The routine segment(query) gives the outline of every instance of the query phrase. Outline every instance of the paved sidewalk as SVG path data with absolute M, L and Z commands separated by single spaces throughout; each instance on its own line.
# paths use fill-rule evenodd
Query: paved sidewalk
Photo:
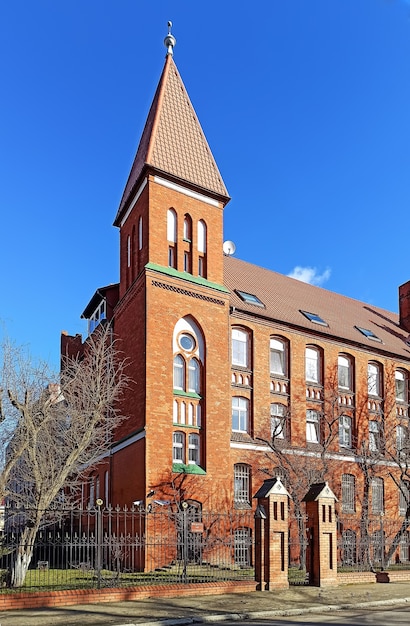
M 312 587 L 293 587 L 286 591 L 258 592 L 239 594 L 169 598 L 99 604 L 79 605 L 62 608 L 33 609 L 10 611 L 0 611 L 0 626 L 131 626 L 135 624 L 148 624 L 152 626 L 168 626 L 222 621 L 230 616 L 237 619 L 241 617 L 267 618 L 283 615 L 295 615 L 310 612 L 336 610 L 342 608 L 364 608 L 370 606 L 384 606 L 405 604 L 410 603 L 410 583 L 395 583 L 375 584 L 355 584 L 323 589 Z

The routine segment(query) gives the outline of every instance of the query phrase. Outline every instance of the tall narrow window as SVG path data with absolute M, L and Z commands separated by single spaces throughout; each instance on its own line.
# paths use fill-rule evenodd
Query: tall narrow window
M 234 500 L 235 504 L 240 506 L 245 504 L 245 506 L 250 505 L 250 466 L 245 464 L 236 464 L 234 467 Z
M 354 475 L 348 474 L 342 474 L 341 491 L 342 499 L 342 511 L 346 513 L 355 513 L 355 479 Z
M 189 215 L 185 215 L 184 220 L 184 227 L 183 236 L 184 240 L 191 242 L 192 238 L 192 220 L 190 216 Z
M 401 480 L 399 487 L 399 514 L 403 516 L 406 515 L 410 504 L 410 494 L 409 481 Z
M 343 355 L 339 355 L 338 360 L 338 382 L 339 388 L 352 391 L 352 379 L 353 381 L 352 372 L 352 364 L 351 359 Z
M 397 402 L 407 402 L 406 394 L 407 380 L 404 372 L 400 370 L 396 370 L 395 375 L 395 393 Z
M 168 263 L 169 267 L 176 268 L 177 266 L 177 217 L 176 212 L 172 209 L 168 209 L 167 214 L 167 238 L 169 247 L 168 248 Z
M 232 397 L 232 430 L 240 432 L 248 432 L 248 423 L 249 401 L 247 398 L 239 397 Z
M 283 376 L 287 376 L 287 344 L 282 340 L 274 338 L 270 338 L 270 370 L 271 374 Z
M 380 425 L 378 421 L 374 420 L 369 420 L 369 450 L 372 452 L 376 452 L 380 451 L 380 444 L 381 446 L 380 437 Z
M 403 460 L 406 456 L 408 442 L 407 437 L 408 439 L 408 431 L 407 427 L 402 424 L 398 424 L 396 428 L 396 446 L 399 457 Z
M 199 362 L 196 358 L 192 358 L 189 362 L 188 367 L 188 391 L 198 393 L 200 392 L 200 367 Z
M 277 403 L 273 403 L 270 405 L 271 425 L 271 438 L 285 439 L 287 435 L 286 434 L 286 408 L 283 404 Z
M 307 347 L 305 353 L 305 362 L 306 382 L 320 383 L 320 356 L 319 351 L 315 348 Z
M 319 415 L 318 411 L 314 410 L 307 410 L 306 415 L 306 438 L 307 442 L 314 443 L 319 443 L 320 439 L 319 420 Z
M 379 514 L 384 512 L 384 482 L 382 478 L 378 477 L 374 477 L 371 481 L 371 489 L 372 511 L 373 514 Z
M 143 220 L 142 216 L 139 217 L 138 226 L 138 249 L 141 250 L 142 250 L 143 246 Z
M 174 389 L 185 390 L 185 361 L 181 355 L 176 355 L 174 359 Z
M 381 369 L 379 364 L 370 362 L 368 365 L 368 395 L 380 397 L 381 393 Z
M 188 444 L 189 464 L 194 465 L 200 465 L 200 442 L 199 435 L 195 434 L 190 434 L 188 440 Z
M 199 220 L 197 227 L 197 238 L 198 260 L 198 275 L 202 277 L 206 278 L 207 274 L 206 260 L 207 244 L 206 240 L 207 236 L 207 228 L 205 223 L 203 220 Z
M 233 328 L 232 331 L 232 365 L 235 365 L 244 367 L 248 367 L 248 342 L 249 338 L 248 333 L 238 329 Z
M 131 264 L 131 237 L 132 236 L 128 235 L 127 240 L 127 267 L 129 268 Z
M 183 432 L 178 431 L 173 433 L 173 463 L 180 463 L 185 464 L 185 436 Z
M 349 416 L 343 415 L 339 417 L 339 443 L 340 447 L 351 448 L 352 446 L 352 418 Z

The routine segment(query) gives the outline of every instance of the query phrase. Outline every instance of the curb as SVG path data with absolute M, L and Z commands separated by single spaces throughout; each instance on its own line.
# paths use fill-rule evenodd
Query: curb
M 191 624 L 211 623 L 219 621 L 239 621 L 247 619 L 253 619 L 277 617 L 288 617 L 312 613 L 323 613 L 332 611 L 361 609 L 375 607 L 392 606 L 410 603 L 410 597 L 384 600 L 354 603 L 327 605 L 320 605 L 297 609 L 279 609 L 260 611 L 250 611 L 238 613 L 236 612 L 219 614 L 207 615 L 199 617 L 194 616 L 189 618 L 175 618 L 160 620 L 152 620 L 145 622 L 141 622 L 122 624 L 117 624 L 114 626 L 141 626 L 145 624 L 148 626 L 187 626 Z

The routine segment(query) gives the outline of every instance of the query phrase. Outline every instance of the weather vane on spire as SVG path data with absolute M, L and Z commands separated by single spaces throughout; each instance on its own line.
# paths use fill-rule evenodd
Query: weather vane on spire
M 168 20 L 168 33 L 164 40 L 164 44 L 167 49 L 167 55 L 173 55 L 173 49 L 176 44 L 176 40 L 174 36 L 171 34 L 172 22 Z

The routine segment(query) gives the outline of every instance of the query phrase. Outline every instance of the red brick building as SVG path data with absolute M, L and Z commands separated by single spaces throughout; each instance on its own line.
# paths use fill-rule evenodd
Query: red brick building
M 205 510 L 251 509 L 253 496 L 266 477 L 282 474 L 296 502 L 302 499 L 312 482 L 326 479 L 339 500 L 339 512 L 360 514 L 365 506 L 373 516 L 385 512 L 394 518 L 407 511 L 405 474 L 399 466 L 407 447 L 409 400 L 410 348 L 406 341 L 410 331 L 410 282 L 400 288 L 400 316 L 241 261 L 223 250 L 223 212 L 230 198 L 172 56 L 173 40 L 169 35 L 166 60 L 114 224 L 120 233 L 120 283 L 98 288 L 83 313 L 91 332 L 102 320 L 109 319 L 129 363 L 128 373 L 132 381 L 123 409 L 128 418 L 121 427 L 106 459 L 93 473 L 84 494 L 85 502 L 101 496 L 105 503 L 128 505 L 140 500 L 144 506 L 188 500 Z M 82 338 L 62 335 L 62 352 L 81 350 Z

